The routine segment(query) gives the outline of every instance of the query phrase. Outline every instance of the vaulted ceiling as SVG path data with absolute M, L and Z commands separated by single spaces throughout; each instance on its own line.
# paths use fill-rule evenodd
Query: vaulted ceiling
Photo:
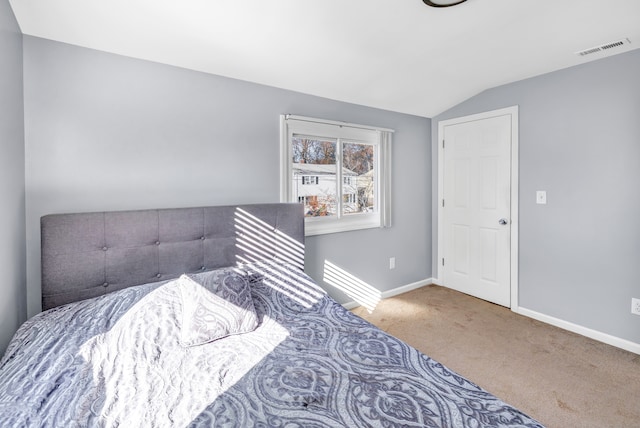
M 296 91 L 342 101 L 422 116 L 431 117 L 488 88 L 568 67 L 640 47 L 640 0 L 471 0 L 450 8 L 430 8 L 419 0 L 35 0 L 9 0 L 24 34 Z M 583 56 L 575 52 L 627 38 L 631 43 Z

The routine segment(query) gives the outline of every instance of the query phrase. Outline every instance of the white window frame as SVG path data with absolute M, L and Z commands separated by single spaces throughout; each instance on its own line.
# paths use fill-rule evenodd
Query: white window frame
M 374 188 L 374 197 L 376 202 L 377 210 L 373 212 L 342 215 L 343 194 L 341 190 L 344 184 L 339 185 L 337 199 L 337 215 L 322 217 L 305 217 L 305 235 L 309 236 L 370 228 L 391 227 L 391 136 L 392 130 L 291 115 L 281 115 L 281 132 L 280 169 L 281 173 L 280 192 L 280 201 L 285 202 L 298 202 L 297 196 L 293 194 L 292 181 L 292 147 L 291 143 L 293 135 L 304 135 L 312 137 L 320 137 L 338 140 L 339 145 L 341 141 L 370 144 L 374 146 L 374 175 L 375 179 Z M 336 183 L 343 183 L 342 166 L 341 156 L 336 156 Z

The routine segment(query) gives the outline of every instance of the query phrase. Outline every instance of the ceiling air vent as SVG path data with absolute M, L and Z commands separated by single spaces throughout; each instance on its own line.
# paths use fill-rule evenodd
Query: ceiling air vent
M 584 56 L 613 49 L 618 48 L 624 45 L 627 45 L 631 43 L 628 38 L 624 38 L 619 40 L 607 43 L 594 47 L 580 51 L 575 53 L 580 56 Z

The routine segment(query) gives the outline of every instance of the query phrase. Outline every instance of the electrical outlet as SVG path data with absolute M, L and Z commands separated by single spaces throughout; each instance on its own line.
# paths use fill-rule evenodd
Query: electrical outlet
M 632 298 L 631 313 L 633 314 L 640 315 L 640 299 L 636 298 Z
M 391 257 L 389 260 L 389 269 L 395 269 L 395 257 Z
M 547 200 L 546 191 L 536 191 L 536 203 L 539 204 L 546 204 L 547 202 Z

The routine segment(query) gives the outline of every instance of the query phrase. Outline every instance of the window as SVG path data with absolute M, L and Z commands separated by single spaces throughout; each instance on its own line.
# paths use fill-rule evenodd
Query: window
M 391 131 L 355 125 L 287 115 L 281 117 L 281 201 L 304 203 L 306 235 L 311 235 L 385 226 L 390 226 L 390 151 Z
M 308 205 L 312 204 L 317 203 L 317 197 L 315 196 L 299 196 L 298 199 L 298 203 L 305 204 L 303 205 Z
M 302 176 L 302 184 L 304 185 L 319 184 L 319 177 L 317 176 Z
M 354 194 L 343 194 L 343 202 L 349 204 L 355 204 L 356 202 L 356 195 Z

